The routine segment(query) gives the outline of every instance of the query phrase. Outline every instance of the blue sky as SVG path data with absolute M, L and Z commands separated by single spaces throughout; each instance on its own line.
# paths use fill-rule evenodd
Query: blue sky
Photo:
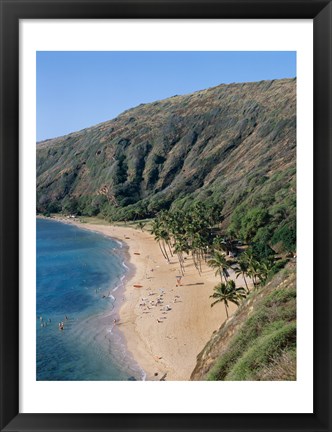
M 37 52 L 37 141 L 63 135 L 112 119 L 125 110 L 143 103 L 151 102 L 178 94 L 185 94 L 225 83 L 244 82 L 283 78 L 292 78 L 296 76 L 296 52 L 115 52 L 69 52 Z

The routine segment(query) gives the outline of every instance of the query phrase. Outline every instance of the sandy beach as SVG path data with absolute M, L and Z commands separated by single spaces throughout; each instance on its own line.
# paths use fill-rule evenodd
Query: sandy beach
M 134 269 L 126 283 L 123 304 L 120 309 L 120 318 L 117 325 L 125 337 L 128 350 L 145 372 L 148 380 L 160 380 L 163 376 L 165 380 L 188 380 L 196 364 L 196 357 L 209 340 L 213 332 L 219 328 L 226 318 L 224 304 L 220 303 L 211 308 L 212 299 L 208 297 L 213 293 L 213 287 L 221 281 L 208 266 L 203 265 L 201 277 L 194 267 L 191 256 L 186 257 L 185 274 L 181 281 L 181 285 L 177 286 L 176 276 L 181 274 L 177 256 L 171 257 L 171 262 L 167 263 L 160 250 L 158 244 L 149 232 L 123 226 L 100 225 L 70 221 L 81 228 L 87 229 L 104 234 L 125 243 L 128 247 L 129 259 Z M 237 307 L 231 303 L 229 310 L 230 316 Z M 244 282 L 238 277 L 237 284 L 244 286 Z M 162 303 L 157 304 L 157 297 L 161 299 Z M 231 270 L 230 275 L 234 279 L 234 274 Z

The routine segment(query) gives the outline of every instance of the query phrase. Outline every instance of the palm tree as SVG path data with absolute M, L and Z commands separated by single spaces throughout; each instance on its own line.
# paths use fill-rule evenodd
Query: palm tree
M 212 245 L 212 249 L 215 250 L 220 250 L 218 251 L 222 250 L 222 248 L 223 238 L 218 235 L 216 235 L 216 236 L 213 240 Z
M 183 277 L 184 275 L 185 270 L 184 265 L 184 261 L 183 254 L 184 252 L 188 254 L 189 250 L 188 251 L 188 246 L 185 238 L 183 237 L 178 239 L 177 239 L 175 244 L 174 247 L 174 252 L 177 254 L 179 262 L 182 275 Z
M 221 282 L 223 282 L 223 276 L 225 280 L 226 283 L 227 281 L 228 274 L 227 270 L 230 268 L 230 264 L 227 260 L 225 254 L 222 253 L 218 251 L 214 251 L 213 256 L 208 262 L 207 264 L 211 267 L 215 269 L 216 269 L 216 276 L 218 273 L 220 274 Z
M 254 257 L 251 251 L 247 250 L 241 254 L 240 261 L 244 263 L 245 263 L 246 268 L 245 273 L 251 278 L 254 288 L 256 288 L 258 284 L 258 279 L 260 272 L 260 264 Z
M 258 277 L 261 283 L 261 284 L 265 284 L 273 268 L 273 262 L 271 261 L 264 261 L 260 263 L 259 268 L 259 272 Z
M 160 249 L 165 259 L 169 262 L 169 258 L 164 244 L 164 239 L 163 235 L 164 233 L 160 223 L 158 219 L 154 219 L 152 223 L 151 234 L 153 234 L 155 239 L 158 243 Z
M 258 287 L 258 280 L 261 273 L 260 264 L 257 260 L 253 259 L 249 262 L 248 267 L 247 274 L 249 275 L 252 280 L 255 289 L 256 288 Z
M 235 249 L 233 242 L 230 238 L 226 237 L 225 238 L 219 239 L 219 246 L 221 250 L 222 250 L 228 255 L 232 254 L 234 257 Z
M 144 226 L 145 228 L 146 223 L 142 221 L 138 221 L 136 225 L 138 226 L 136 227 L 142 230 L 143 233 L 144 230 Z
M 249 290 L 248 285 L 246 280 L 245 275 L 248 274 L 248 263 L 244 260 L 239 259 L 237 263 L 238 265 L 238 267 L 234 269 L 236 274 L 236 278 L 238 278 L 241 274 L 243 278 L 246 286 L 247 292 L 248 294 L 249 292 Z
M 171 247 L 171 230 L 172 218 L 171 214 L 167 211 L 162 211 L 158 214 L 158 218 L 161 228 L 162 226 L 162 236 L 163 240 L 166 244 L 168 247 L 171 256 L 173 257 L 173 255 Z
M 221 283 L 217 285 L 214 289 L 214 293 L 209 297 L 216 299 L 211 305 L 211 307 L 220 302 L 224 302 L 227 319 L 229 318 L 228 309 L 228 303 L 231 302 L 237 305 L 239 305 L 242 299 L 246 298 L 245 289 L 242 287 L 236 287 L 234 280 L 230 280 L 225 283 Z

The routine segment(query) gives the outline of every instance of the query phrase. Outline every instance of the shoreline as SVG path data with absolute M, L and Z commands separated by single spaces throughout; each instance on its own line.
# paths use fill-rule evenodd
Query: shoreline
M 129 262 L 130 258 L 128 250 L 128 245 L 123 241 L 99 230 L 92 227 L 86 227 L 83 223 L 62 217 L 47 217 L 40 215 L 36 215 L 37 219 L 43 219 L 74 226 L 80 229 L 95 233 L 108 239 L 112 240 L 119 246 L 116 250 L 121 265 L 124 269 L 124 272 L 120 278 L 104 291 L 104 296 L 113 298 L 112 306 L 106 311 L 91 315 L 87 320 L 92 322 L 98 327 L 103 326 L 110 335 L 111 343 L 116 344 L 117 348 L 112 354 L 112 360 L 123 372 L 127 373 L 130 379 L 142 380 L 146 380 L 146 373 L 140 366 L 129 351 L 127 347 L 127 342 L 118 325 L 114 324 L 112 320 L 116 319 L 119 323 L 120 310 L 122 306 L 125 295 L 126 283 L 135 273 L 135 267 Z M 124 358 L 127 361 L 123 362 Z
M 195 366 L 197 356 L 226 318 L 225 308 L 221 303 L 212 308 L 210 296 L 213 292 L 213 287 L 221 281 L 215 275 L 213 270 L 203 263 L 201 277 L 194 267 L 191 257 L 187 257 L 185 267 L 185 275 L 180 286 L 176 286 L 176 276 L 180 274 L 177 256 L 172 257 L 169 264 L 164 259 L 155 240 L 150 233 L 126 226 L 106 225 L 83 223 L 73 219 L 53 218 L 53 219 L 108 236 L 126 245 L 129 268 L 123 280 L 124 292 L 124 300 L 118 307 L 119 320 L 116 326 L 124 338 L 129 354 L 145 373 L 147 380 L 161 380 L 188 381 Z M 229 310 L 230 317 L 237 307 L 231 303 Z M 163 303 L 157 303 L 157 297 L 162 299 Z

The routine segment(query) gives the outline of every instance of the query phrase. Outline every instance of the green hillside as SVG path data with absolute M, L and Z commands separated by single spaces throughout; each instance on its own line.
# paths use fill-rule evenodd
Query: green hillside
M 268 284 L 253 292 L 249 296 L 231 318 L 222 325 L 218 331 L 213 334 L 211 339 L 199 355 L 196 367 L 192 374 L 191 379 L 196 380 L 265 381 L 275 381 L 296 380 L 296 277 L 294 263 L 290 263 L 287 267 L 276 275 Z
M 295 251 L 296 177 L 296 79 L 286 79 L 253 83 L 223 85 L 182 96 L 176 96 L 128 110 L 115 119 L 66 136 L 45 141 L 37 144 L 37 213 L 61 212 L 102 217 L 110 221 L 153 218 L 162 210 L 185 210 L 197 203 L 203 203 L 212 208 L 218 208 L 221 226 L 230 235 L 246 241 L 273 246 L 276 252 Z

